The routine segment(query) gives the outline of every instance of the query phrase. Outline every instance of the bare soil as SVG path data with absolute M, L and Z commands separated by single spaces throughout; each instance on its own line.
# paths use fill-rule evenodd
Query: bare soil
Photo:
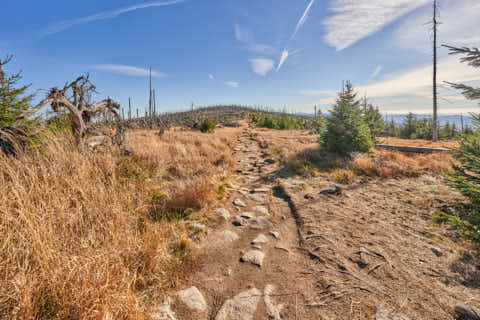
M 177 303 L 173 305 L 177 319 L 354 319 L 454 319 L 453 307 L 459 303 L 480 307 L 480 265 L 468 243 L 464 241 L 454 228 L 432 222 L 432 215 L 439 210 L 448 211 L 465 201 L 460 195 L 443 184 L 440 176 L 422 176 L 417 178 L 389 179 L 358 177 L 349 185 L 341 185 L 338 192 L 322 194 L 334 182 L 326 175 L 303 179 L 272 160 L 275 153 L 288 153 L 292 141 L 303 141 L 306 147 L 313 147 L 316 137 L 303 132 L 291 133 L 246 129 L 239 139 L 233 158 L 236 164 L 236 175 L 224 206 L 232 215 L 226 221 L 218 217 L 215 226 L 202 243 L 202 252 L 197 269 L 179 285 L 179 290 L 196 285 L 205 298 L 209 309 L 201 317 Z M 258 289 L 262 294 L 254 314 L 219 318 L 219 312 L 229 299 L 252 288 Z M 234 226 L 235 216 L 254 211 L 256 206 L 265 206 L 270 213 L 266 217 L 257 212 L 253 216 L 266 218 L 272 224 L 262 229 L 254 229 L 253 218 L 246 219 L 246 226 Z M 249 250 L 257 250 L 264 253 L 265 259 L 260 267 L 240 260 Z M 277 318 L 266 303 L 264 289 L 272 284 L 275 289 L 271 297 L 275 306 L 285 304 Z M 251 243 L 260 233 L 268 237 L 268 244 L 254 249 Z M 226 241 L 223 236 L 225 229 L 238 234 L 238 240 Z M 245 208 L 232 204 L 237 198 L 244 202 Z M 265 200 L 253 199 L 252 195 L 265 195 Z M 278 240 L 271 235 L 271 231 L 280 233 Z M 254 192 L 259 188 L 265 188 L 268 192 Z M 281 134 L 285 135 L 283 146 Z

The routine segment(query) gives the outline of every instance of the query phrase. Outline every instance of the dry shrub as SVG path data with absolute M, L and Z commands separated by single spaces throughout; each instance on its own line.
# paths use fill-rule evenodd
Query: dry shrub
M 437 174 L 450 169 L 453 159 L 450 154 L 444 153 L 420 154 L 410 154 L 381 150 L 376 150 L 373 154 L 369 155 L 365 154 L 361 154 L 356 157 L 352 164 L 353 169 L 369 176 L 375 176 L 385 178 L 415 177 L 429 173 Z
M 355 176 L 354 172 L 352 170 L 348 169 L 334 169 L 330 174 L 333 178 L 335 182 L 342 184 L 351 184 L 354 182 Z
M 231 163 L 231 156 L 225 142 L 215 135 L 207 135 L 199 142 L 189 133 L 168 133 L 161 139 L 152 132 L 129 133 L 129 142 L 135 154 L 127 159 L 118 153 L 79 153 L 75 148 L 71 137 L 52 137 L 48 145 L 29 154 L 21 154 L 16 158 L 0 155 L 0 247 L 0 319 L 143 319 L 145 300 L 162 294 L 162 290 L 169 286 L 190 259 L 193 251 L 187 240 L 186 229 L 182 223 L 163 220 L 159 222 L 149 219 L 148 213 L 152 206 L 151 195 L 156 192 L 166 195 L 165 210 L 173 208 L 188 208 L 199 209 L 213 201 L 215 194 L 212 186 L 216 175 L 223 174 Z M 178 163 L 178 171 L 172 176 L 164 169 Z M 230 131 L 224 134 L 232 141 L 238 132 Z M 177 239 L 181 239 L 177 247 L 170 244 Z

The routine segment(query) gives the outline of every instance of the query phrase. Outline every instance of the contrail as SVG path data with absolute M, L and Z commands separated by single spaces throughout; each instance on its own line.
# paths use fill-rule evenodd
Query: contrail
M 85 17 L 74 19 L 62 21 L 50 27 L 42 33 L 42 36 L 46 36 L 55 34 L 65 30 L 75 25 L 80 24 L 86 23 L 94 21 L 110 19 L 115 18 L 120 15 L 126 13 L 141 9 L 152 7 L 156 7 L 173 5 L 179 3 L 186 1 L 184 0 L 173 0 L 169 1 L 158 1 L 147 3 L 130 6 L 109 11 L 103 12 Z
M 302 16 L 299 20 L 293 33 L 289 41 L 289 44 L 292 40 L 293 41 L 301 27 L 304 25 L 308 17 L 308 15 L 313 4 L 315 0 L 311 0 L 304 12 Z M 285 48 L 282 52 L 279 63 L 276 70 L 278 72 L 285 62 L 289 55 L 289 51 Z
M 290 41 L 294 39 L 296 35 L 299 30 L 304 24 L 306 21 L 308 17 L 309 12 L 314 2 L 314 0 L 311 0 L 304 13 L 298 22 L 294 32 L 290 40 Z

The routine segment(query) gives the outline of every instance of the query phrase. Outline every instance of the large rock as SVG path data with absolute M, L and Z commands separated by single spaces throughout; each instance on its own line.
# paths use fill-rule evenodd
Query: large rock
M 233 298 L 226 301 L 220 310 L 217 314 L 215 320 L 252 320 L 262 293 L 256 288 L 253 288 L 249 290 L 239 294 Z
M 265 256 L 263 252 L 256 250 L 252 250 L 247 252 L 241 257 L 240 261 L 243 262 L 250 263 L 256 265 L 260 267 L 262 266 L 263 262 Z
M 456 314 L 459 316 L 459 319 L 466 320 L 480 320 L 480 309 L 462 305 L 456 305 L 454 309 Z
M 342 188 L 339 186 L 335 184 L 333 185 L 332 185 L 327 188 L 321 190 L 320 193 L 320 194 L 327 195 L 338 195 L 342 193 Z
M 199 290 L 195 287 L 193 285 L 193 287 L 180 291 L 177 294 L 179 299 L 188 309 L 193 310 L 204 311 L 207 309 L 207 305 L 203 296 Z

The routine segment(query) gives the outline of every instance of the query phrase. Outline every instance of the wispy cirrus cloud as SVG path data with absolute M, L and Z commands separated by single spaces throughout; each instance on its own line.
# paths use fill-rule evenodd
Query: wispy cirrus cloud
M 454 46 L 480 46 L 480 36 L 478 32 L 480 25 L 480 5 L 478 0 L 444 0 L 440 2 L 439 19 L 440 23 L 439 28 L 440 39 L 442 43 L 447 43 Z M 395 32 L 392 41 L 400 47 L 416 50 L 427 53 L 431 52 L 432 48 L 431 41 L 432 37 L 430 25 L 425 25 L 425 23 L 431 20 L 431 8 L 425 7 L 404 20 Z
M 225 84 L 226 85 L 233 88 L 237 88 L 239 87 L 239 83 L 235 81 L 226 81 Z
M 383 0 L 331 0 L 332 4 L 330 10 L 334 13 L 324 21 L 327 33 L 324 39 L 327 44 L 333 47 L 338 51 L 342 50 L 354 44 L 364 38 L 377 32 L 401 17 L 409 13 L 418 8 L 431 3 L 431 0 L 391 0 L 387 1 Z
M 383 80 L 367 85 L 355 88 L 359 92 L 367 92 L 369 97 L 375 98 L 380 97 L 417 96 L 424 97 L 430 99 L 432 98 L 432 78 L 433 66 L 427 65 L 418 68 L 388 75 Z M 480 75 L 478 71 L 464 63 L 460 63 L 457 57 L 447 57 L 440 60 L 438 64 L 438 78 L 440 86 L 445 81 L 463 83 L 473 81 L 480 81 Z M 454 90 L 447 90 L 450 96 Z
M 208 74 L 208 76 L 210 80 L 214 80 L 215 78 L 216 77 L 212 74 Z
M 250 52 L 256 53 L 267 54 L 273 54 L 277 51 L 273 47 L 265 44 L 257 43 L 253 34 L 253 32 L 249 29 L 242 27 L 238 24 L 234 24 L 234 32 L 236 40 L 242 42 Z
M 150 70 L 145 68 L 141 68 L 132 66 L 117 64 L 104 64 L 100 65 L 96 65 L 92 67 L 95 69 L 104 71 L 123 75 L 140 77 L 149 76 Z M 164 73 L 153 70 L 151 71 L 152 77 L 165 77 L 168 76 Z
M 158 1 L 140 4 L 122 8 L 111 10 L 88 16 L 69 20 L 65 20 L 55 24 L 49 27 L 43 32 L 42 31 L 42 36 L 47 36 L 55 34 L 65 30 L 79 24 L 89 23 L 90 22 L 115 18 L 123 14 L 137 10 L 142 9 L 153 7 L 157 7 L 166 6 L 172 5 L 184 2 L 186 0 L 172 0 L 170 1 Z
M 384 66 L 378 65 L 375 69 L 370 76 L 372 78 L 373 78 L 377 77 L 380 72 L 382 71 L 383 67 Z
M 264 76 L 274 68 L 274 61 L 270 59 L 261 58 L 257 58 L 255 59 L 250 59 L 249 61 L 251 64 L 253 71 L 257 74 Z

